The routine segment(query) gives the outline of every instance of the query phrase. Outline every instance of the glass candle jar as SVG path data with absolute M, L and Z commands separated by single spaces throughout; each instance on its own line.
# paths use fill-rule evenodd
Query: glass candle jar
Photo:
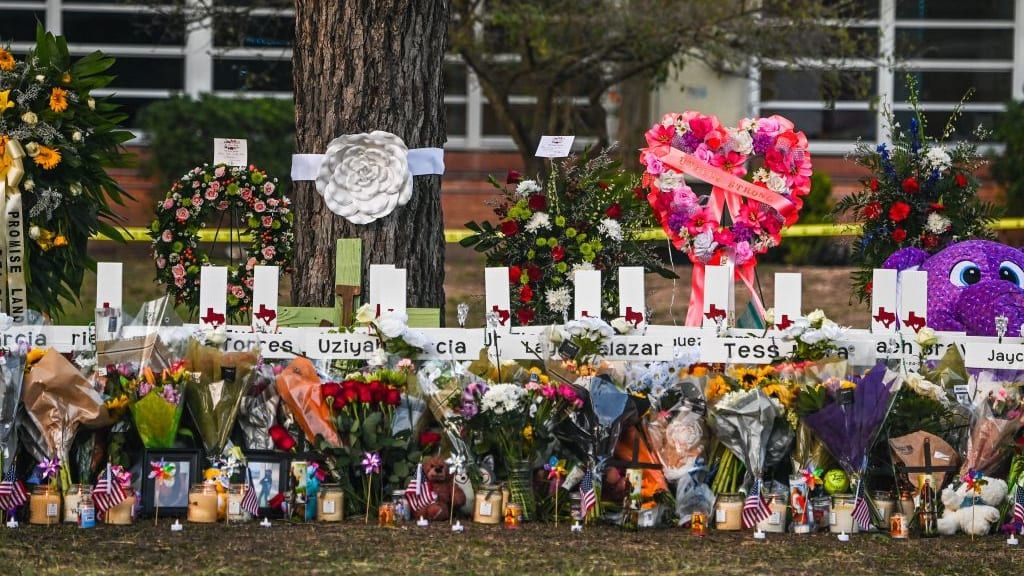
M 707 521 L 707 517 L 704 512 L 698 511 L 694 511 L 691 516 L 691 534 L 695 536 L 702 537 L 706 536 L 708 531 Z
M 916 511 L 916 507 L 914 501 L 912 492 L 909 490 L 900 490 L 900 496 L 899 505 L 901 513 L 907 518 L 913 518 Z
M 391 495 L 391 502 L 395 509 L 395 521 L 400 524 L 407 522 L 411 519 L 411 512 L 403 490 L 394 490 Z
M 389 502 L 379 504 L 378 511 L 378 526 L 381 527 L 393 528 L 396 524 L 395 519 L 395 509 L 393 504 Z
M 105 518 L 105 523 L 112 525 L 132 525 L 134 518 L 134 510 L 136 502 L 136 497 L 134 489 L 126 487 L 125 491 L 126 497 L 122 502 L 106 511 Z
M 788 492 L 784 490 L 772 493 L 768 498 L 770 511 L 769 517 L 757 525 L 758 529 L 764 532 L 781 533 L 786 531 L 788 516 Z
M 895 512 L 896 502 L 893 498 L 891 493 L 887 491 L 877 491 L 873 493 L 873 497 L 875 508 L 879 515 L 882 525 L 887 525 L 891 516 Z
M 227 505 L 226 520 L 230 522 L 244 522 L 249 520 L 250 516 L 242 507 L 242 502 L 245 492 L 245 486 L 230 487 L 227 492 Z
M 91 490 L 82 493 L 78 504 L 77 511 L 78 520 L 77 524 L 79 528 L 87 529 L 96 527 L 96 515 L 95 506 L 91 494 Z
M 339 522 L 343 520 L 344 512 L 344 493 L 339 484 L 323 484 L 320 488 L 317 500 L 317 507 L 316 520 L 322 522 Z
M 193 485 L 189 491 L 189 503 L 187 517 L 188 522 L 201 523 L 215 523 L 218 518 L 218 494 L 215 485 L 204 483 Z
M 30 514 L 29 523 L 35 525 L 45 525 L 58 524 L 61 519 L 61 497 L 58 489 L 50 484 L 42 484 L 34 487 L 30 497 Z
M 843 533 L 850 534 L 856 532 L 857 528 L 853 518 L 853 511 L 855 507 L 855 496 L 848 494 L 838 494 L 833 496 L 833 500 L 830 518 L 830 532 L 835 533 Z
M 509 505 L 505 507 L 504 522 L 504 527 L 507 529 L 518 529 L 521 525 L 523 520 L 522 505 L 515 503 L 509 503 Z
M 504 516 L 503 502 L 504 502 L 502 489 L 495 485 L 488 485 L 483 487 L 475 493 L 474 515 L 473 519 L 475 523 L 488 524 L 499 524 Z
M 810 499 L 811 513 L 815 531 L 822 532 L 830 530 L 831 506 L 831 498 L 828 496 L 815 497 Z
M 83 497 L 87 495 L 91 495 L 91 486 L 80 484 L 72 484 L 64 496 L 63 522 L 77 524 L 79 521 L 79 510 Z
M 744 496 L 740 493 L 723 493 L 718 496 L 715 507 L 715 526 L 716 530 L 733 531 L 742 529 L 742 519 L 741 521 Z

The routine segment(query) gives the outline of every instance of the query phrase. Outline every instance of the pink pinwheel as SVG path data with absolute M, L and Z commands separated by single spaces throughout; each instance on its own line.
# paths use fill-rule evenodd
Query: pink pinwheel
M 176 465 L 173 463 L 166 463 L 163 458 L 158 461 L 150 461 L 151 470 L 148 477 L 158 482 L 168 482 L 174 479 L 176 471 Z
M 59 458 L 44 458 L 37 466 L 37 470 L 38 470 L 42 479 L 44 480 L 56 478 L 59 472 L 60 464 Z
M 816 468 L 809 466 L 801 472 L 809 491 L 815 489 L 818 485 L 822 483 L 822 473 L 824 471 L 820 468 Z
M 364 474 L 368 475 L 380 473 L 382 461 L 378 452 L 369 452 L 365 454 L 361 464 L 362 464 L 364 470 Z

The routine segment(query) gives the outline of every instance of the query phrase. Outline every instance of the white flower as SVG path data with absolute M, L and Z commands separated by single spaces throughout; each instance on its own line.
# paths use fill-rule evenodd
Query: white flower
M 826 320 L 826 316 L 822 309 L 816 309 L 807 315 L 807 319 L 812 325 L 816 325 Z
M 685 186 L 685 181 L 682 173 L 671 171 L 667 171 L 658 176 L 658 177 L 655 181 L 655 185 L 661 192 L 669 192 L 681 189 Z
M 932 399 L 943 404 L 948 403 L 949 399 L 942 387 L 927 380 L 916 371 L 909 371 L 904 381 L 914 392 L 920 396 Z
M 611 325 L 616 332 L 620 334 L 628 334 L 633 332 L 634 328 L 632 324 L 621 317 L 612 320 Z
M 374 314 L 373 309 L 369 303 L 365 303 L 356 310 L 355 317 L 355 322 L 362 324 L 366 324 L 370 322 L 374 319 Z
M 83 138 L 82 132 L 77 130 L 72 133 L 72 140 L 77 143 L 77 142 L 81 142 Z
M 31 239 L 36 240 L 40 237 L 41 230 L 40 230 L 39 226 L 34 225 L 30 227 L 28 234 Z
M 770 327 L 774 326 L 775 322 L 775 308 L 769 308 L 765 310 L 763 321 L 764 320 L 766 326 Z
M 38 121 L 38 116 L 33 112 L 29 111 L 24 113 L 21 117 L 21 120 L 25 123 L 29 125 L 35 125 Z
M 566 286 L 547 290 L 545 297 L 548 307 L 553 311 L 560 313 L 568 311 L 572 301 L 570 289 Z
M 535 233 L 541 229 L 550 229 L 551 225 L 549 215 L 543 212 L 535 212 L 525 226 L 525 230 L 531 233 Z
M 408 321 L 408 315 L 402 312 L 384 312 L 375 322 L 378 329 L 386 338 L 393 338 L 402 337 L 408 329 L 407 323 Z
M 202 338 L 207 345 L 216 346 L 222 345 L 227 339 L 227 334 L 226 329 L 222 324 L 214 327 L 209 327 L 203 330 L 202 331 Z
M 12 327 L 14 323 L 14 319 L 10 316 L 5 313 L 0 312 L 0 331 L 7 331 Z
M 826 318 L 822 323 L 820 330 L 824 339 L 832 341 L 838 340 L 845 335 L 848 329 L 839 325 L 835 322 Z
M 729 128 L 727 131 L 729 135 L 728 147 L 737 152 L 744 155 L 750 154 L 753 150 L 752 143 L 753 145 L 752 137 L 749 131 L 740 129 Z
M 808 329 L 799 336 L 799 340 L 810 345 L 816 344 L 826 339 L 826 338 L 822 330 L 816 329 Z
M 90 97 L 90 98 L 87 99 L 87 105 L 90 110 L 95 110 L 96 103 L 94 99 Z
M 516 192 L 518 195 L 523 197 L 538 193 L 542 190 L 539 184 L 534 180 L 526 179 L 528 180 L 523 180 L 517 185 Z
M 375 131 L 368 134 L 352 134 L 338 137 L 329 143 L 316 179 L 316 187 L 330 210 L 357 225 L 364 225 L 391 214 L 396 208 L 405 204 L 411 199 L 413 188 L 413 178 L 408 165 L 408 149 L 402 139 L 395 135 L 384 131 Z
M 382 346 L 376 348 L 371 356 L 368 360 L 368 364 L 371 366 L 385 366 L 388 362 L 388 354 L 386 349 Z
M 925 155 L 924 162 L 926 166 L 934 170 L 943 171 L 951 167 L 951 159 L 949 155 L 943 147 L 937 146 L 929 149 Z
M 480 403 L 481 411 L 486 412 L 490 412 L 500 416 L 510 412 L 520 410 L 524 407 L 523 404 L 526 394 L 525 390 L 514 384 L 504 383 L 498 383 L 490 387 L 484 394 Z
M 766 168 L 761 167 L 754 172 L 752 176 L 752 182 L 767 182 L 769 177 L 770 173 Z
M 32 191 L 35 187 L 35 183 L 33 179 L 27 178 L 22 182 L 21 187 L 26 191 Z
M 601 221 L 598 227 L 599 232 L 615 242 L 620 242 L 623 238 L 621 226 L 617 220 L 606 218 Z
M 422 350 L 426 348 L 428 344 L 428 339 L 424 333 L 420 331 L 407 329 L 402 336 L 403 340 L 411 347 L 418 348 Z
M 589 262 L 581 262 L 581 263 L 574 265 L 568 274 L 568 279 L 574 283 L 576 272 L 583 271 L 590 271 L 594 270 L 593 264 Z
M 927 219 L 925 227 L 930 233 L 938 235 L 944 233 L 950 229 L 951 225 L 951 221 L 944 216 L 936 212 L 932 212 Z
M 69 191 L 72 196 L 80 196 L 83 191 L 83 185 L 79 182 L 72 182 L 69 186 Z
M 709 261 L 715 250 L 718 245 L 714 238 L 712 230 L 708 229 L 693 238 L 693 244 L 694 254 L 703 262 Z
M 788 340 L 794 340 L 801 337 L 810 327 L 810 322 L 805 318 L 798 318 L 787 328 L 784 331 L 784 338 Z
M 917 343 L 922 347 L 926 347 L 934 345 L 939 341 L 935 330 L 929 327 L 925 326 L 918 331 L 915 338 Z
M 779 194 L 788 195 L 790 194 L 790 189 L 784 177 L 776 172 L 771 172 L 768 177 L 765 183 L 770 190 Z
M 45 80 L 45 76 L 41 74 L 37 75 L 33 78 L 38 82 L 44 82 Z
M 28 142 L 24 147 L 25 151 L 30 157 L 34 157 L 38 155 L 39 151 L 39 147 L 38 143 L 34 142 Z

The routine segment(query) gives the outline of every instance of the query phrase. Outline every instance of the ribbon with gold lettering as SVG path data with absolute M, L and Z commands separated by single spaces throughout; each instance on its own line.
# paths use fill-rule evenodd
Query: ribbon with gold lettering
M 27 305 L 27 291 L 25 277 L 25 239 L 21 192 L 19 186 L 24 174 L 23 160 L 25 153 L 19 142 L 11 138 L 0 137 L 0 142 L 3 146 L 3 155 L 0 161 L 0 202 L 2 202 L 2 239 L 0 243 L 3 252 L 0 258 L 3 261 L 0 292 L 7 291 L 3 295 L 4 311 L 11 316 L 16 324 L 24 324 Z

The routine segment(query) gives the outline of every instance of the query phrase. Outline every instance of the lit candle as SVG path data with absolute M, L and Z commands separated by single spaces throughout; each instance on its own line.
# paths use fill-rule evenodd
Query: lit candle
M 135 495 L 133 490 L 129 489 L 125 492 L 129 495 L 121 503 L 107 510 L 105 516 L 105 523 L 112 525 L 131 525 L 133 522 L 133 513 L 136 500 Z
M 187 518 L 189 522 L 202 523 L 216 523 L 218 515 L 218 495 L 215 486 L 211 485 L 201 484 L 192 487 L 189 494 L 189 502 Z

